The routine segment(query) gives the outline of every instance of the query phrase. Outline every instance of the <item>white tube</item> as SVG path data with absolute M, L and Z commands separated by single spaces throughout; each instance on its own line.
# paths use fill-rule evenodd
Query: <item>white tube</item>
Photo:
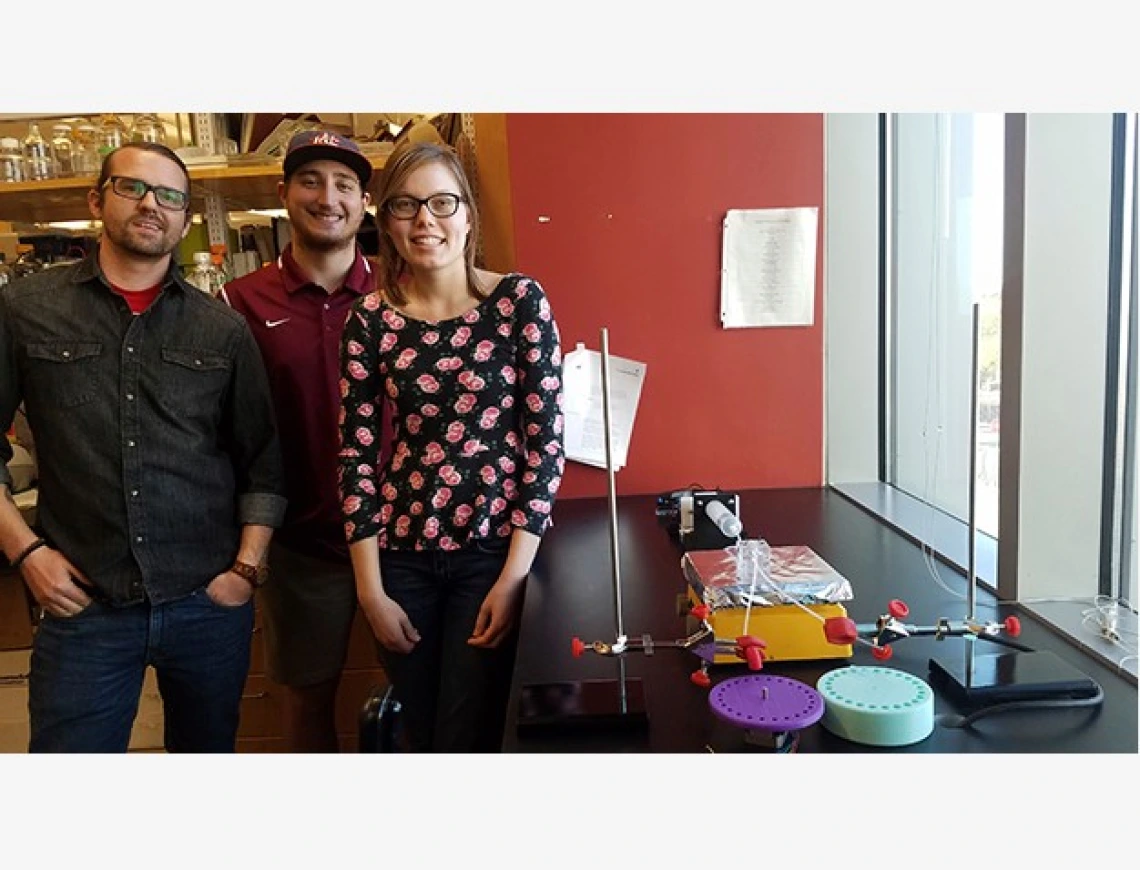
M 735 538 L 742 533 L 742 525 L 738 517 L 734 514 L 720 501 L 712 500 L 706 506 L 705 510 L 708 517 L 726 537 Z

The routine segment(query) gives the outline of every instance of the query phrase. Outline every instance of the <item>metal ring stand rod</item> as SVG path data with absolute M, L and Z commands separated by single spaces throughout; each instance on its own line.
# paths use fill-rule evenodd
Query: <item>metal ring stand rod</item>
M 616 645 L 619 649 L 624 647 L 627 639 L 625 635 L 622 612 L 622 591 L 617 517 L 616 488 L 611 431 L 611 413 L 608 329 L 603 327 L 601 331 L 601 368 L 604 432 L 610 518 L 610 541 L 611 563 L 614 586 L 615 619 L 616 631 Z
M 975 301 L 972 307 L 971 385 L 970 394 L 970 442 L 968 454 L 967 495 L 967 611 L 965 619 L 966 625 L 974 624 L 975 618 L 977 581 L 976 576 L 976 477 L 978 412 L 977 408 L 979 339 L 979 304 Z M 974 672 L 974 661 L 975 645 L 967 642 L 964 647 L 964 665 L 967 681 L 972 683 Z
M 978 426 L 978 395 L 979 323 L 979 305 L 976 301 L 972 307 L 972 340 L 970 410 L 970 444 L 968 470 L 968 523 L 968 540 L 967 557 L 968 561 L 967 620 L 972 622 L 975 617 L 976 595 L 976 478 Z

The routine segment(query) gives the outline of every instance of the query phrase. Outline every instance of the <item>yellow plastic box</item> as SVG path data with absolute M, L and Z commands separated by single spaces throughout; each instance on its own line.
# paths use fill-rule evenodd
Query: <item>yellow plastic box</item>
M 686 579 L 688 600 L 694 606 L 706 604 L 713 608 L 708 620 L 718 640 L 732 640 L 746 633 L 765 641 L 765 659 L 773 662 L 847 658 L 853 655 L 852 645 L 835 645 L 826 640 L 823 624 L 825 619 L 847 616 L 846 608 L 838 601 L 809 604 L 763 604 L 724 606 L 725 592 L 729 587 L 741 588 L 736 577 L 733 547 L 720 550 L 691 551 L 682 557 L 682 570 Z M 830 566 L 807 547 L 770 547 L 773 576 L 786 578 L 794 574 L 800 577 L 810 576 L 839 595 L 849 596 L 850 585 Z M 730 653 L 717 653 L 714 664 L 741 663 L 741 659 Z

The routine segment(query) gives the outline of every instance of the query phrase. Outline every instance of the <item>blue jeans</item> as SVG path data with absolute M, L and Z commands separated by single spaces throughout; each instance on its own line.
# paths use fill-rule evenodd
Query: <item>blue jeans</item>
M 496 649 L 479 648 L 468 645 L 481 604 L 498 577 L 506 558 L 509 541 L 480 542 L 460 551 L 380 551 L 381 571 L 385 593 L 402 607 L 422 638 L 409 654 L 397 654 L 380 647 L 379 654 L 402 707 L 401 715 L 402 749 L 415 752 L 498 752 L 501 745 L 518 633 L 514 629 Z
M 34 639 L 29 682 L 30 752 L 123 752 L 127 749 L 147 666 L 154 666 L 164 711 L 164 745 L 168 752 L 233 752 L 237 733 L 240 701 L 249 666 L 253 603 L 227 608 L 211 601 L 202 587 L 188 596 L 156 606 L 146 603 L 116 609 L 96 599 L 78 616 L 60 619 L 45 614 Z

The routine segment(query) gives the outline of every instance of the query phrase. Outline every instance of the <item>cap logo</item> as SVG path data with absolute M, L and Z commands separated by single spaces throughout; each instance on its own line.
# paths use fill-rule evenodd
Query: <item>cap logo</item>
M 313 130 L 297 133 L 291 139 L 284 158 L 282 167 L 287 178 L 300 166 L 311 160 L 329 159 L 342 162 L 356 173 L 363 185 L 367 184 L 372 174 L 372 165 L 354 141 L 336 133 L 324 130 Z

